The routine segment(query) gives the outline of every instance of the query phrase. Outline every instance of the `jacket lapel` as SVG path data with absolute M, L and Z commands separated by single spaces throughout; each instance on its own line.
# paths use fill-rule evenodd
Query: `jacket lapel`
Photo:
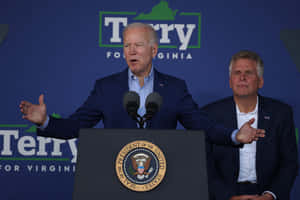
M 137 128 L 137 125 L 135 121 L 128 115 L 126 111 L 123 107 L 123 98 L 125 93 L 129 91 L 128 78 L 128 68 L 127 68 L 118 74 L 117 75 L 115 79 L 115 82 L 117 85 L 118 86 L 113 88 L 117 91 L 111 91 L 118 95 L 118 96 L 114 98 L 120 99 L 120 105 L 122 106 L 121 110 L 124 110 L 124 116 L 123 120 L 127 120 L 128 127 L 131 128 Z
M 154 86 L 153 91 L 159 93 L 161 95 L 163 95 L 168 91 L 165 89 L 167 85 L 167 80 L 166 80 L 165 76 L 164 76 L 159 72 L 155 69 L 154 70 Z
M 165 99 L 164 96 L 167 95 L 168 90 L 166 90 L 167 82 L 167 81 L 164 75 L 159 72 L 154 68 L 154 79 L 153 88 L 153 92 L 156 92 L 161 95 L 163 99 Z M 152 119 L 147 122 L 146 127 L 148 128 L 152 127 L 153 128 L 157 128 L 159 127 L 154 127 L 152 126 L 153 122 L 157 116 L 154 116 Z
M 259 166 L 263 166 L 260 164 L 263 162 L 262 157 L 263 152 L 266 145 L 264 145 L 264 143 L 267 139 L 268 138 L 268 134 L 267 130 L 270 125 L 271 118 L 270 114 L 267 109 L 266 105 L 265 98 L 259 95 L 258 110 L 258 128 L 261 129 L 265 129 L 266 131 L 266 136 L 263 138 L 259 138 L 259 139 L 256 144 L 256 164 L 257 178 L 257 182 L 259 182 L 260 175 L 260 173 L 261 175 Z
M 117 77 L 115 78 L 118 80 L 115 80 L 120 82 L 118 83 L 123 83 L 119 85 L 121 86 L 118 88 L 120 92 L 125 92 L 121 94 L 123 94 L 128 91 L 129 91 L 128 80 L 128 68 L 126 68 L 126 69 L 119 73 Z
M 238 129 L 237 116 L 236 105 L 234 101 L 233 96 L 230 101 L 230 106 L 227 107 L 231 109 L 228 112 L 230 117 L 228 123 L 230 123 L 230 127 L 237 129 Z M 233 157 L 235 165 L 234 163 L 233 167 L 234 165 L 234 180 L 236 180 L 238 179 L 240 164 L 239 153 L 239 149 L 241 148 L 233 148 Z

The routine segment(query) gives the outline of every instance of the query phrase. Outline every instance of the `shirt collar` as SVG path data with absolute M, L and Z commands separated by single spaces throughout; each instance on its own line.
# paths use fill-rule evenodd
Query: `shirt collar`
M 150 72 L 148 76 L 143 79 L 146 81 L 151 80 L 153 78 L 154 74 L 153 70 L 153 66 L 152 64 Z M 131 80 L 137 80 L 138 79 L 137 76 L 134 75 L 130 69 L 129 67 L 128 70 L 128 78 Z
M 257 96 L 257 102 L 254 110 L 250 112 L 246 113 L 240 111 L 237 104 L 236 103 L 236 108 L 237 114 L 242 116 L 245 115 L 249 115 L 247 114 L 251 115 L 256 114 L 258 111 L 258 105 L 259 101 L 258 103 L 259 99 Z

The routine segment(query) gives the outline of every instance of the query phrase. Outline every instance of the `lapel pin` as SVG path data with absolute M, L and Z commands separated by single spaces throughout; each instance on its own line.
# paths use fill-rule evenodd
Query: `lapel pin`
M 265 121 L 266 120 L 270 120 L 270 116 L 264 116 Z

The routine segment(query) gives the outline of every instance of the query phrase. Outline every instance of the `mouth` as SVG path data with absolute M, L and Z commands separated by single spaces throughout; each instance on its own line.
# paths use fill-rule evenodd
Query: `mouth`
M 130 63 L 137 63 L 139 61 L 136 59 L 130 59 Z
M 139 64 L 139 60 L 134 58 L 135 59 L 129 59 L 128 65 L 135 66 Z
M 237 86 L 243 88 L 248 87 L 248 85 L 242 84 L 243 85 L 239 85 Z

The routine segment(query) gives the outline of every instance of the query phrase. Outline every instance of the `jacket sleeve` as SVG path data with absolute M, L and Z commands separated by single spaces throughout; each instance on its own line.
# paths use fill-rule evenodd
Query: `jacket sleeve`
M 54 137 L 54 138 L 67 139 L 78 137 L 79 130 L 82 128 L 90 128 L 94 126 L 103 118 L 103 114 L 101 108 L 103 108 L 101 98 L 102 94 L 101 85 L 98 80 L 95 85 L 89 96 L 83 104 L 69 117 L 65 119 L 58 119 L 51 117 L 50 118 L 48 126 L 44 130 L 38 129 L 37 132 L 39 136 Z
M 230 129 L 226 128 L 221 124 L 216 123 L 214 120 L 210 119 L 206 112 L 202 110 L 200 110 L 198 106 L 194 101 L 186 86 L 185 82 L 183 82 L 182 91 L 180 95 L 179 101 L 177 105 L 178 111 L 178 119 L 181 124 L 187 129 L 204 130 L 209 141 L 210 141 L 216 144 L 227 145 L 235 145 L 231 138 L 232 133 L 234 129 Z

